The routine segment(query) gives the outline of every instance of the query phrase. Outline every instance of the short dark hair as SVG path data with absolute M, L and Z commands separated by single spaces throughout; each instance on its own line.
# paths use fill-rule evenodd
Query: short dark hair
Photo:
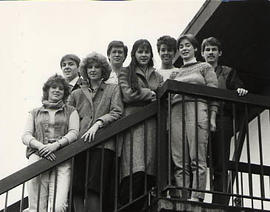
M 49 92 L 49 88 L 52 87 L 53 84 L 59 84 L 63 86 L 64 92 L 63 101 L 65 102 L 67 99 L 70 93 L 69 88 L 69 84 L 67 82 L 61 75 L 56 74 L 52 76 L 44 83 L 43 88 L 42 87 L 43 93 L 42 100 L 48 100 Z
M 111 71 L 112 71 L 110 66 L 106 58 L 106 57 L 101 54 L 94 52 L 93 52 L 89 54 L 83 60 L 81 64 L 80 71 L 81 76 L 87 81 L 90 82 L 89 79 L 87 72 L 87 67 L 91 64 L 95 62 L 99 64 L 101 66 L 102 70 L 102 75 L 103 81 L 105 81 L 109 78 Z
M 67 59 L 73 60 L 76 64 L 78 68 L 80 64 L 80 59 L 77 55 L 73 54 L 68 54 L 64 56 L 61 58 L 60 65 L 61 69 L 62 67 L 62 62 L 65 60 L 69 60 Z
M 196 38 L 193 34 L 184 34 L 180 36 L 177 41 L 177 48 L 179 48 L 180 44 L 181 41 L 185 39 L 186 39 L 192 44 L 193 48 L 197 48 L 198 51 L 199 49 L 199 44 Z
M 160 49 L 160 48 L 162 44 L 164 44 L 168 46 L 170 48 L 176 53 L 177 49 L 177 43 L 176 39 L 170 36 L 166 35 L 161 37 L 157 40 L 157 48 L 159 53 Z
M 123 48 L 124 52 L 125 58 L 127 57 L 128 49 L 129 48 L 125 45 L 123 45 L 125 44 L 121 41 L 114 40 L 110 42 L 107 48 L 107 57 L 109 57 L 111 50 L 113 47 L 119 48 Z
M 205 47 L 205 46 L 209 45 L 216 46 L 218 47 L 218 51 L 221 51 L 222 50 L 221 43 L 217 38 L 213 37 L 208 37 L 210 38 L 205 38 L 202 42 L 201 47 L 201 51 L 204 51 Z

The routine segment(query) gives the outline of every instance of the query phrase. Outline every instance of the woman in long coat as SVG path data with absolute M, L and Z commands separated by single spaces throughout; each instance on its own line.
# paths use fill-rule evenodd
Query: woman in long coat
M 78 111 L 80 119 L 80 136 L 84 141 L 93 142 L 96 133 L 100 128 L 104 127 L 120 118 L 123 112 L 123 105 L 120 90 L 118 84 L 106 84 L 105 82 L 109 77 L 111 70 L 106 58 L 102 55 L 94 52 L 88 55 L 83 61 L 81 67 L 81 75 L 88 84 L 72 92 L 69 99 L 69 104 L 75 107 Z M 105 207 L 111 207 L 110 203 L 112 199 L 111 187 L 114 180 L 112 176 L 115 174 L 114 166 L 115 164 L 115 143 L 111 140 L 104 142 L 104 153 L 102 150 L 101 146 L 90 149 L 89 160 L 89 168 L 88 179 L 86 179 L 87 188 L 86 211 L 99 212 L 100 210 L 100 197 L 102 197 L 103 212 Z M 79 182 L 84 182 L 84 167 L 83 163 L 85 160 L 78 158 L 79 161 L 78 166 L 75 166 L 75 173 Z M 80 189 L 82 194 L 84 192 L 83 187 L 77 187 Z M 102 172 L 104 176 L 100 176 Z M 101 184 L 103 189 L 101 191 Z M 103 161 L 103 166 L 101 165 Z
M 151 118 L 145 122 L 146 128 L 144 128 L 144 124 L 139 124 L 131 129 L 125 136 L 123 146 L 121 160 L 121 175 L 122 179 L 120 193 L 120 200 L 123 205 L 129 201 L 130 176 L 132 178 L 133 183 L 132 187 L 133 199 L 143 195 L 145 186 L 145 176 L 147 179 L 147 189 L 150 189 L 154 184 L 156 171 L 155 166 L 156 155 L 155 157 L 156 145 L 156 118 Z M 123 100 L 125 104 L 125 114 L 126 116 L 135 112 L 142 108 L 156 99 L 156 91 L 163 81 L 162 76 L 156 72 L 153 66 L 153 57 L 152 48 L 149 41 L 143 39 L 135 41 L 131 53 L 132 60 L 128 67 L 120 72 L 119 79 L 119 83 L 123 96 Z M 130 170 L 130 166 L 132 166 L 132 170 Z

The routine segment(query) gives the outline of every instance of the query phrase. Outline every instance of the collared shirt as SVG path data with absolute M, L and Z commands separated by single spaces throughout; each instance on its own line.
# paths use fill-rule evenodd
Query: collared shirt
M 76 77 L 68 83 L 70 84 L 68 85 L 71 85 L 73 88 L 77 82 L 79 78 L 79 76 L 78 76 Z
M 106 82 L 106 83 L 113 84 L 118 84 L 118 78 L 117 74 L 113 71 L 112 71 L 109 78 Z

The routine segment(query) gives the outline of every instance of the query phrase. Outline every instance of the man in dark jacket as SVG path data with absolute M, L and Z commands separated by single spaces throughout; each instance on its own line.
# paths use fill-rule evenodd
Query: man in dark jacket
M 233 115 L 232 104 L 222 102 L 216 117 L 216 122 L 217 126 L 216 131 L 213 136 L 211 144 L 212 144 L 211 149 L 214 173 L 214 191 L 227 192 L 228 176 L 228 163 L 230 155 L 230 147 L 231 139 L 234 133 L 233 126 Z M 218 87 L 222 89 L 236 90 L 239 96 L 245 96 L 248 92 L 244 87 L 243 83 L 239 77 L 236 71 L 230 67 L 226 66 L 219 65 L 219 59 L 222 55 L 221 44 L 217 39 L 213 37 L 208 38 L 204 39 L 201 45 L 201 54 L 205 61 L 212 65 L 215 70 L 218 80 Z M 212 202 L 220 204 L 226 204 L 227 196 L 223 195 L 213 194 Z

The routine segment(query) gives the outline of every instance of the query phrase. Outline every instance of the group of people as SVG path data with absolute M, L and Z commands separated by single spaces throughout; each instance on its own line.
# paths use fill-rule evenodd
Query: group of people
M 202 43 L 201 54 L 206 62 L 200 62 L 195 58 L 200 48 L 196 39 L 192 34 L 184 34 L 177 40 L 169 36 L 163 36 L 158 39 L 157 44 L 158 53 L 161 59 L 161 65 L 159 69 L 154 68 L 152 47 L 149 41 L 144 39 L 137 40 L 134 44 L 131 51 L 131 63 L 126 67 L 122 67 L 128 53 L 128 49 L 122 41 L 113 41 L 109 43 L 107 50 L 107 57 L 93 51 L 81 61 L 79 57 L 73 54 L 64 55 L 59 63 L 63 73 L 63 77 L 57 74 L 49 78 L 43 86 L 42 106 L 32 110 L 29 114 L 22 140 L 27 147 L 27 156 L 30 164 L 44 158 L 52 161 L 56 160 L 55 152 L 60 149 L 79 139 L 86 142 L 93 142 L 98 131 L 124 116 L 132 114 L 157 99 L 156 91 L 167 79 L 225 89 L 236 90 L 239 96 L 247 94 L 242 82 L 233 68 L 219 65 L 218 60 L 222 53 L 220 41 L 212 37 L 205 39 Z M 150 190 L 155 184 L 156 176 L 156 118 L 150 118 L 144 123 L 136 124 L 131 131 L 124 132 L 121 136 L 122 141 L 118 146 L 113 139 L 107 141 L 102 145 L 90 149 L 88 168 L 84 164 L 86 159 L 84 154 L 76 155 L 74 170 L 74 195 L 84 195 L 84 184 L 87 188 L 87 198 L 84 203 L 85 211 L 100 211 L 100 197 L 104 203 L 102 207 L 103 211 L 110 211 L 112 207 L 110 200 L 113 196 L 112 187 L 115 177 L 120 178 L 119 195 L 119 206 L 129 203 L 131 188 L 133 200 L 144 194 L 145 189 Z M 202 191 L 206 189 L 207 149 L 209 133 L 208 127 L 215 134 L 212 143 L 214 169 L 214 191 L 223 191 L 224 181 L 221 175 L 224 171 L 222 169 L 223 160 L 229 160 L 229 152 L 230 140 L 233 134 L 231 113 L 224 108 L 216 101 L 209 102 L 202 98 L 186 97 L 184 102 L 182 95 L 172 95 L 171 145 L 175 184 L 179 187 L 190 187 L 201 191 L 194 191 L 187 197 L 194 201 L 203 201 L 204 195 Z M 68 204 L 68 196 L 70 185 L 71 163 L 69 159 L 55 168 L 32 179 L 28 182 L 29 212 L 44 211 L 48 210 L 57 212 L 66 211 Z M 178 50 L 184 65 L 180 68 L 174 67 L 173 60 Z M 115 159 L 119 159 L 120 171 L 120 176 L 115 176 Z M 221 139 L 220 121 L 229 134 Z M 139 212 L 144 205 L 139 204 L 132 209 Z M 213 202 L 219 203 L 221 197 L 213 197 Z M 224 149 L 220 148 L 220 142 L 225 142 Z M 184 196 L 183 192 L 179 192 L 179 198 Z M 219 115 L 222 108 L 224 115 Z M 86 175 L 85 169 L 90 170 Z M 116 149 L 120 145 L 120 152 Z M 208 106 L 210 112 L 208 116 Z

